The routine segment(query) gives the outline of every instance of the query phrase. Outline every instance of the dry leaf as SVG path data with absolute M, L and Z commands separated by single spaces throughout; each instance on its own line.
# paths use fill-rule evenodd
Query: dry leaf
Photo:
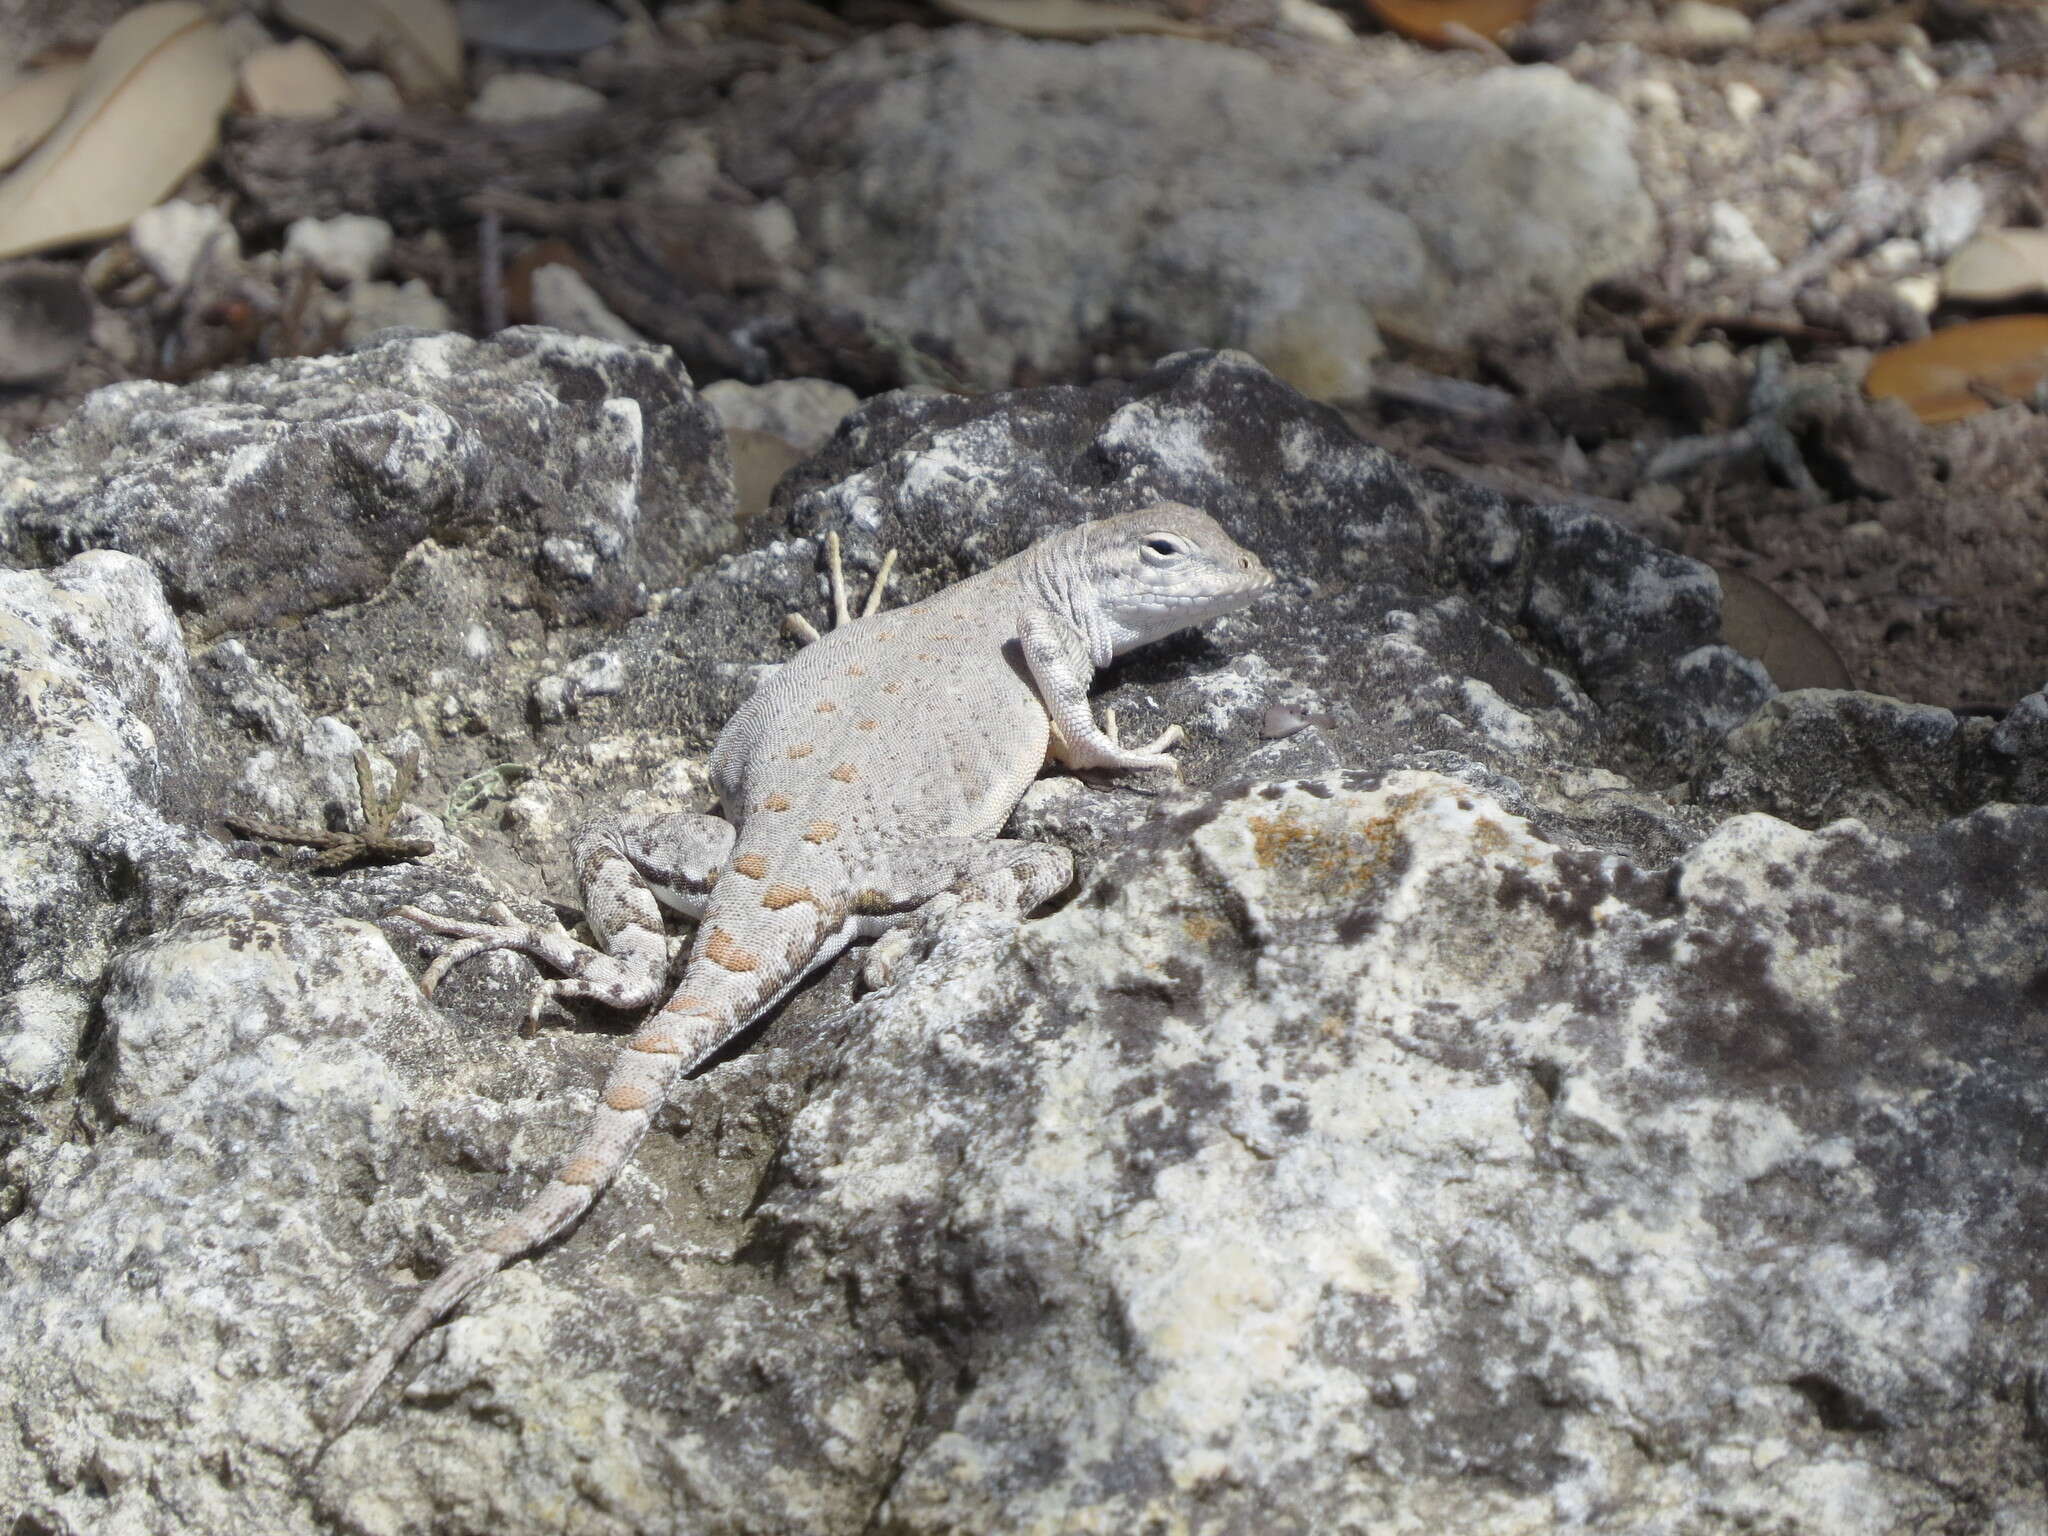
M 276 13 L 290 25 L 321 38 L 351 58 L 376 58 L 409 97 L 459 96 L 464 83 L 463 44 L 455 12 L 447 0 L 277 0 Z
M 0 170 L 7 169 L 41 142 L 60 120 L 76 92 L 84 67 L 83 61 L 50 67 L 9 83 L 0 94 Z
M 1489 40 L 1498 39 L 1508 28 L 1530 17 L 1541 0 L 1365 0 L 1368 9 L 1389 27 L 1413 39 L 1436 46 L 1449 46 L 1458 40 L 1445 34 L 1446 26 L 1458 26 Z
M 351 81 L 324 49 L 309 39 L 301 38 L 291 43 L 258 49 L 242 61 L 240 77 L 242 95 L 254 115 L 314 119 L 332 115 L 353 103 L 355 92 Z
M 1885 350 L 1874 357 L 1863 384 L 1871 398 L 1901 398 L 1925 424 L 1955 421 L 1990 408 L 1990 395 L 2027 399 L 2048 374 L 2048 315 L 2015 315 L 1984 319 L 1946 328 L 1922 339 Z
M 106 32 L 84 67 L 73 103 L 49 138 L 0 185 L 0 258 L 47 249 L 115 233 L 172 190 L 213 148 L 219 115 L 233 93 L 233 78 L 222 37 L 200 5 L 174 0 L 131 11 Z
M 1206 40 L 1220 35 L 1217 30 L 1127 6 L 1097 3 L 1093 0 L 933 0 L 936 7 L 954 16 L 992 25 L 1027 36 L 1079 40 L 1142 32 Z
M 1847 689 L 1854 686 L 1849 671 L 1825 636 L 1772 588 L 1742 572 L 1715 569 L 1722 588 L 1722 638 L 1727 645 L 1762 664 L 1780 689 L 1820 688 Z
M 1952 256 L 1942 271 L 1942 291 L 1947 298 L 1968 301 L 1999 301 L 2048 290 L 2048 229 L 1998 229 L 1974 237 Z

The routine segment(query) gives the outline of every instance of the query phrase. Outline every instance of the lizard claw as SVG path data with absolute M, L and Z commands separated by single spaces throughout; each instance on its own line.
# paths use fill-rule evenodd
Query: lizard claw
M 1185 733 L 1179 724 L 1170 724 L 1157 736 L 1141 747 L 1128 751 L 1122 747 L 1117 716 L 1113 707 L 1104 711 L 1103 733 L 1116 751 L 1114 758 L 1095 765 L 1116 772 L 1169 771 L 1179 778 L 1179 760 L 1164 749 L 1185 740 Z

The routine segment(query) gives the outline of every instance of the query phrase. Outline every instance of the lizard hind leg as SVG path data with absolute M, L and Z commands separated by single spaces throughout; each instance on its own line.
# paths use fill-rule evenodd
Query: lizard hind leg
M 451 968 L 479 955 L 500 949 L 521 951 L 561 974 L 536 986 L 523 1029 L 532 1034 L 547 1003 L 580 997 L 625 1011 L 648 1006 L 661 995 L 669 966 L 669 948 L 657 902 L 699 916 L 735 839 L 732 825 L 712 816 L 688 814 L 635 816 L 589 823 L 575 839 L 574 857 L 586 918 L 601 948 L 579 943 L 556 921 L 541 926 L 522 923 L 500 902 L 488 909 L 485 922 L 466 922 L 406 905 L 394 914 L 456 941 L 443 947 L 421 979 L 430 997 Z
M 870 988 L 886 988 L 936 941 L 938 921 L 963 902 L 984 903 L 1021 919 L 1073 883 L 1073 854 L 1061 845 L 1010 839 L 936 839 L 893 850 L 879 866 L 880 888 L 897 898 L 889 913 L 867 916 L 868 931 L 881 931 L 863 967 L 862 979 Z
M 838 534 L 834 531 L 827 533 L 826 543 L 834 628 L 845 626 L 851 619 Z M 898 551 L 892 548 L 886 552 L 859 616 L 865 618 L 879 611 L 885 590 L 897 559 Z M 821 637 L 817 628 L 803 615 L 793 612 L 784 617 L 784 632 L 809 645 Z

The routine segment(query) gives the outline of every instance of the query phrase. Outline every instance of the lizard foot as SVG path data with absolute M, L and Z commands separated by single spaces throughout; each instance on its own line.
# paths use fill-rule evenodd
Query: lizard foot
M 833 531 L 827 534 L 826 544 L 835 630 L 851 621 L 838 533 Z M 882 563 L 867 596 L 859 617 L 869 617 L 878 611 L 898 553 L 893 547 L 885 553 Z M 783 632 L 798 638 L 806 645 L 820 639 L 820 631 L 803 615 L 793 612 L 784 617 Z
M 521 923 L 507 905 L 498 901 L 485 910 L 486 922 L 462 921 L 410 905 L 397 908 L 391 915 L 404 918 L 436 934 L 456 940 L 442 947 L 420 979 L 423 992 L 431 998 L 452 968 L 479 955 L 496 950 L 515 950 L 542 958 L 568 950 L 582 949 L 557 922 L 547 928 Z M 542 1009 L 557 987 L 544 982 L 535 990 L 521 1033 L 536 1033 Z
M 943 892 L 921 905 L 911 920 L 887 931 L 870 948 L 861 972 L 862 985 L 868 990 L 882 990 L 891 986 L 928 955 L 938 939 L 943 923 L 962 903 L 962 898 L 953 892 Z
M 1116 711 L 1111 708 L 1104 711 L 1103 733 L 1115 755 L 1103 754 L 1102 760 L 1086 765 L 1116 771 L 1167 771 L 1179 780 L 1179 760 L 1164 749 L 1185 741 L 1185 732 L 1179 724 L 1170 724 L 1148 743 L 1130 750 L 1123 749 Z

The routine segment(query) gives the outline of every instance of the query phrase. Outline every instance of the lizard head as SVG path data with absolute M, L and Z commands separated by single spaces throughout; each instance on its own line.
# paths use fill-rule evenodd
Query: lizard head
M 1272 588 L 1273 576 L 1255 555 L 1241 547 L 1208 514 L 1178 503 L 1165 502 L 1086 525 L 1095 599 L 1114 651 L 1118 653 L 1247 605 Z

